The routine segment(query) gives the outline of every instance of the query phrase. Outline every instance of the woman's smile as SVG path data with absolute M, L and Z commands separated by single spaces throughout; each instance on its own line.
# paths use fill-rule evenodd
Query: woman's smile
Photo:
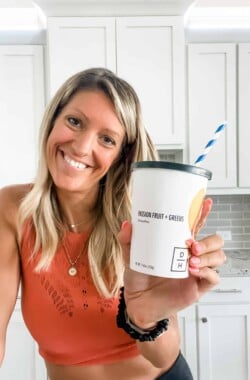
M 63 157 L 65 161 L 69 164 L 69 166 L 77 170 L 80 170 L 81 171 L 87 168 L 87 165 L 81 162 L 76 161 L 68 156 L 69 155 L 64 154 Z

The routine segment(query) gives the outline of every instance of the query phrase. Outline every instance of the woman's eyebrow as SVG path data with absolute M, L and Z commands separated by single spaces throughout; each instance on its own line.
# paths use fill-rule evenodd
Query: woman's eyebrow
M 89 121 L 89 119 L 86 114 L 79 109 L 77 108 L 71 107 L 73 108 L 69 108 L 69 109 L 65 111 L 68 113 L 72 112 L 80 114 L 82 118 L 83 118 L 87 121 Z
M 103 131 L 111 134 L 119 138 L 123 138 L 122 134 L 118 132 L 115 130 L 105 127 L 104 126 Z

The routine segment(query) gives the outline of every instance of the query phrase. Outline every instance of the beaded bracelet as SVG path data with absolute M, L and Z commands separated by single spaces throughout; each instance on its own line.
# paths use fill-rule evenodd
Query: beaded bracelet
M 122 287 L 120 291 L 120 297 L 119 301 L 117 319 L 116 317 L 117 326 L 122 329 L 129 334 L 132 338 L 141 342 L 153 341 L 162 334 L 167 331 L 169 323 L 169 319 L 164 319 L 158 322 L 154 328 L 150 330 L 146 330 L 142 329 L 137 326 L 130 320 L 126 310 L 126 306 L 124 296 L 124 287 Z

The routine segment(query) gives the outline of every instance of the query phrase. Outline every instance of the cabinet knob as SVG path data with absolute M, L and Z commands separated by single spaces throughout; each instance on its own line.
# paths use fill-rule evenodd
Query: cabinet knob
M 202 323 L 207 323 L 208 321 L 209 320 L 205 317 L 202 317 L 201 319 Z

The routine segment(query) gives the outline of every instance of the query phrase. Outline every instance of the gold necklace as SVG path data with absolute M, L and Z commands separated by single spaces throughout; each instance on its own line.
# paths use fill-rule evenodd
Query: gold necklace
M 78 226 L 84 223 L 84 221 L 81 221 L 81 222 L 74 224 L 68 223 L 68 225 L 72 230 Z
M 68 250 L 64 242 L 62 242 L 62 245 L 67 258 L 69 262 L 70 266 L 68 270 L 68 274 L 71 276 L 76 276 L 77 274 L 76 264 L 80 258 L 84 250 L 85 246 L 85 244 L 83 244 L 82 248 L 77 256 L 75 260 L 72 260 Z

